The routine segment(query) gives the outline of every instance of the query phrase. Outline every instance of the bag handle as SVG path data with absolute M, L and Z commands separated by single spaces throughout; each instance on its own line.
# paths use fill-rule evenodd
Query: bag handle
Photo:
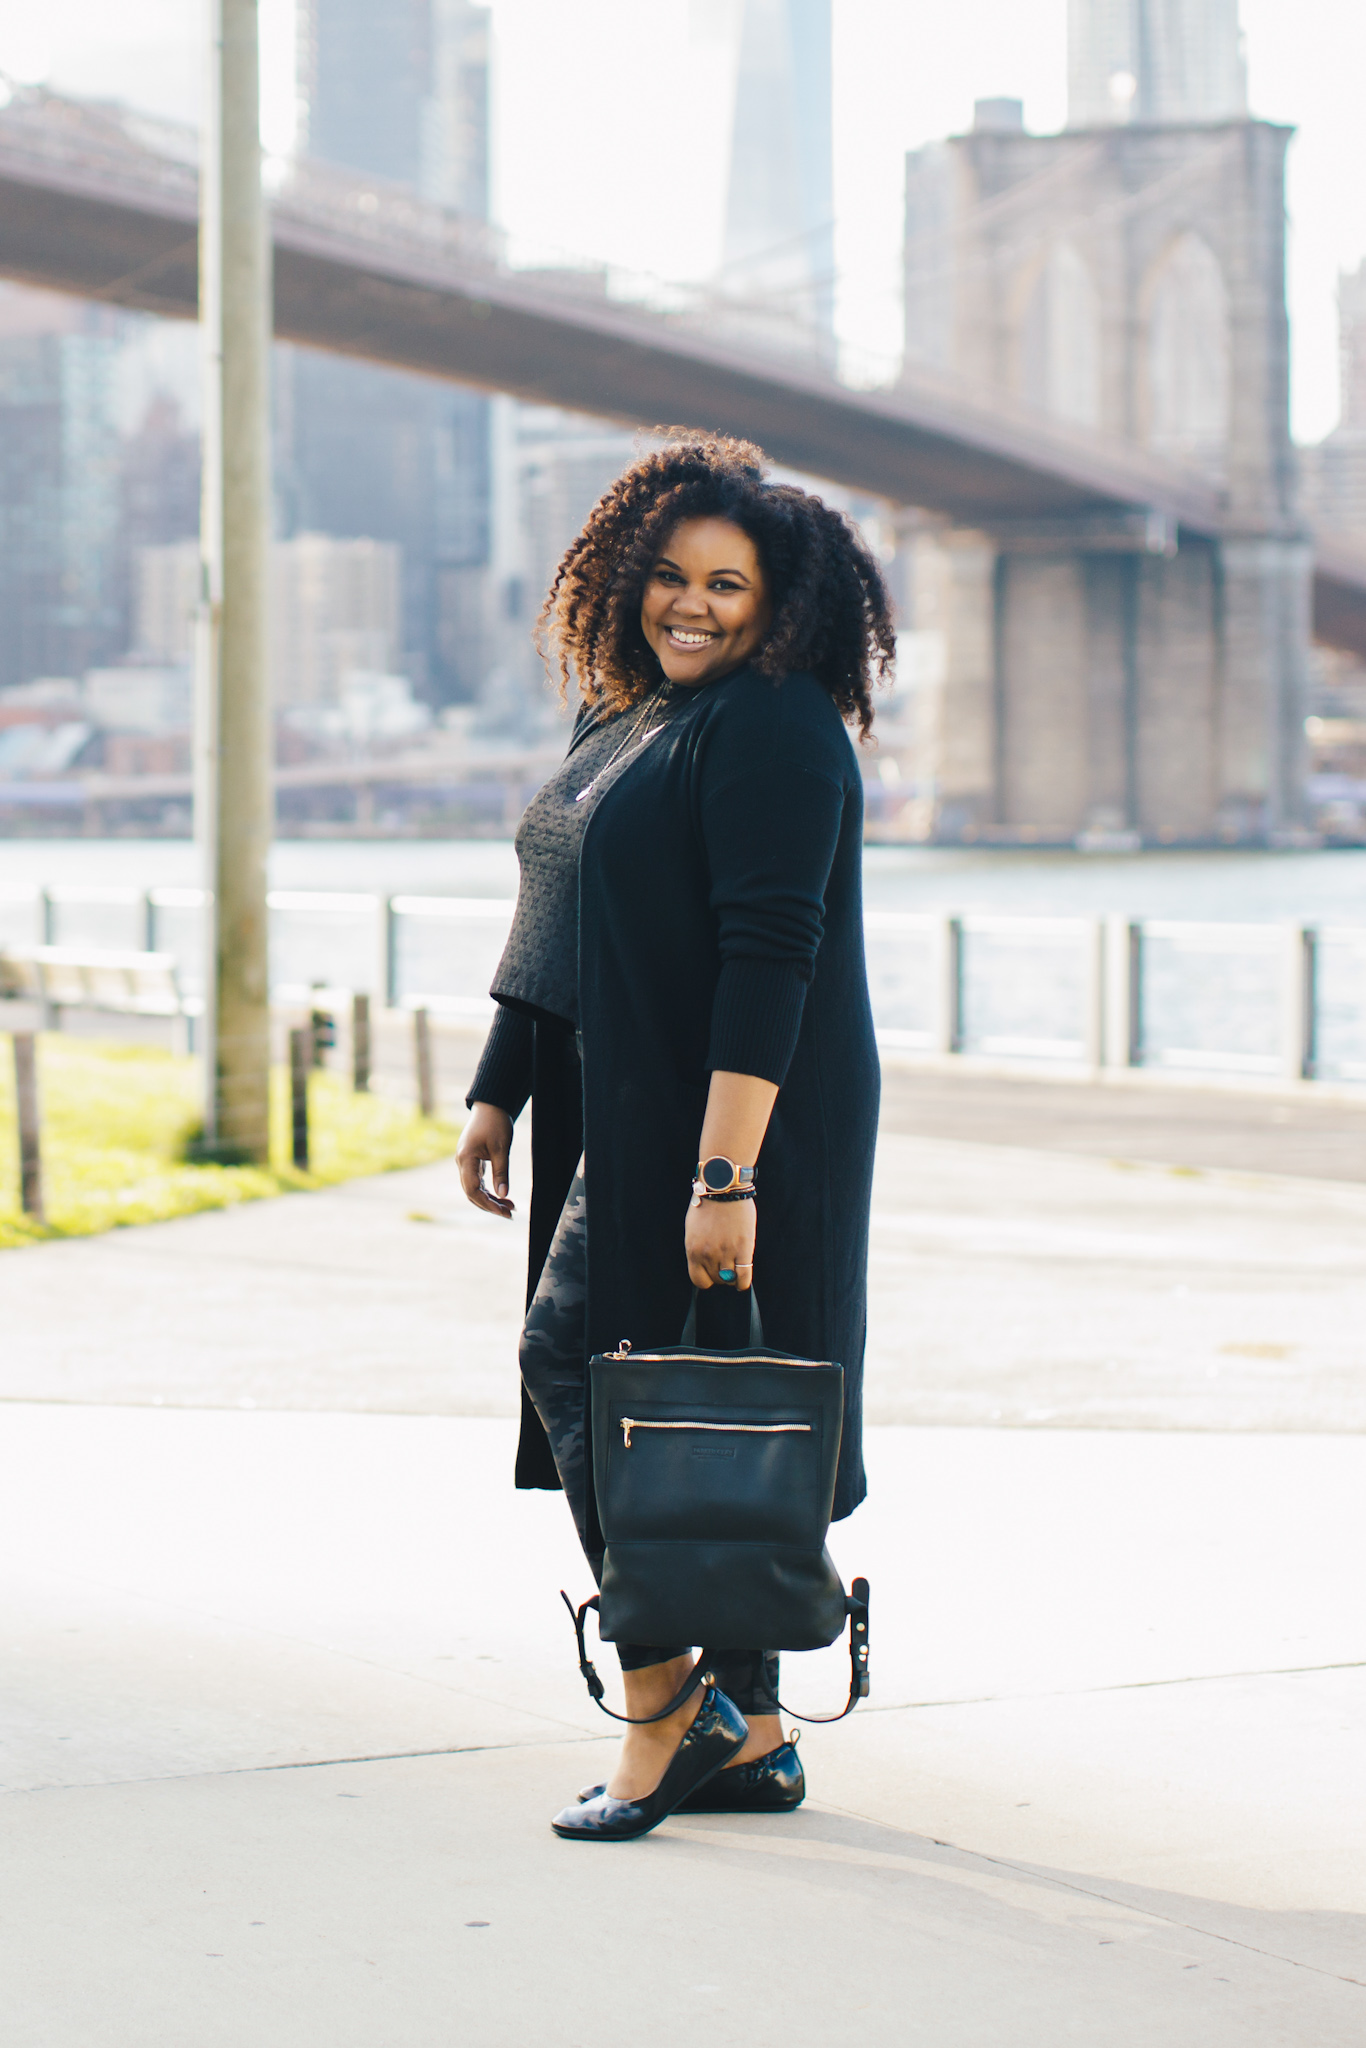
M 851 1592 L 846 1598 L 846 1613 L 850 1623 L 850 1651 L 851 1669 L 849 1694 L 845 1705 L 838 1714 L 816 1717 L 799 1714 L 778 1701 L 779 1712 L 810 1725 L 822 1725 L 839 1721 L 848 1716 L 861 1698 L 867 1698 L 870 1689 L 869 1672 L 869 1582 L 863 1578 L 855 1578 L 851 1583 Z
M 617 1721 L 629 1725 L 648 1725 L 665 1719 L 683 1705 L 700 1686 L 711 1683 L 711 1675 L 699 1660 L 682 1686 L 666 1706 L 651 1716 L 634 1718 L 617 1713 L 604 1704 L 605 1688 L 587 1654 L 585 1638 L 585 1616 L 591 1609 L 600 1612 L 600 1599 L 595 1596 L 581 1604 L 576 1611 L 566 1592 L 561 1588 L 561 1597 L 574 1625 L 578 1645 L 579 1667 L 590 1695 L 602 1712 Z
M 860 1699 L 869 1695 L 869 1582 L 864 1578 L 855 1578 L 846 1599 L 846 1615 L 850 1624 L 850 1684 L 847 1702 L 838 1714 L 816 1717 L 798 1714 L 778 1701 L 780 1713 L 812 1726 L 838 1722 L 850 1714 Z M 585 1618 L 590 1609 L 600 1613 L 599 1597 L 593 1596 L 576 1610 L 563 1588 L 560 1596 L 570 1615 L 577 1638 L 579 1666 L 591 1698 L 608 1717 L 628 1725 L 648 1725 L 665 1719 L 683 1705 L 700 1686 L 712 1683 L 712 1676 L 700 1659 L 671 1701 L 655 1715 L 635 1718 L 617 1713 L 604 1704 L 605 1688 L 586 1652 Z
M 752 1285 L 748 1290 L 750 1311 L 748 1348 L 758 1349 L 764 1346 L 764 1333 L 755 1291 Z M 679 1341 L 684 1346 L 695 1345 L 697 1341 L 697 1318 L 699 1290 L 694 1286 L 688 1312 Z

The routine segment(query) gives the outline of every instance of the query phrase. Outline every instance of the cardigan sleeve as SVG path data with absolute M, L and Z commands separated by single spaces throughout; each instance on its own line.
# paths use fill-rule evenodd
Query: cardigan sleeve
M 491 1027 L 466 1099 L 467 1108 L 479 1101 L 491 1103 L 516 1119 L 531 1094 L 534 1038 L 534 1021 L 530 1015 L 500 1003 Z
M 710 902 L 717 919 L 720 971 L 712 1008 L 707 1068 L 756 1075 L 782 1086 L 796 1046 L 806 997 L 823 931 L 825 891 L 841 828 L 845 791 L 825 734 L 804 729 L 758 699 L 759 719 L 738 718 L 711 760 L 702 791 L 701 822 L 711 879 Z

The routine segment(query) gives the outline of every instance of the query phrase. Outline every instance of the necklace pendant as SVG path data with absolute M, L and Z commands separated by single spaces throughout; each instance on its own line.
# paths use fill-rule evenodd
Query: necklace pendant
M 590 796 L 594 785 L 591 783 L 576 794 L 574 800 L 577 803 L 582 803 Z

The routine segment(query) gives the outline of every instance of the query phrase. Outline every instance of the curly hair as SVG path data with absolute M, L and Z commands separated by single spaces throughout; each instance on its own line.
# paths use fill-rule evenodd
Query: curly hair
M 765 482 L 768 460 L 756 446 L 734 438 L 670 429 L 664 446 L 629 466 L 600 500 L 559 564 L 538 621 L 537 642 L 565 700 L 576 682 L 583 701 L 619 710 L 636 703 L 660 681 L 660 666 L 642 631 L 640 613 L 646 581 L 669 536 L 683 519 L 726 518 L 747 533 L 761 559 L 773 605 L 772 627 L 752 662 L 760 672 L 774 677 L 804 669 L 815 676 L 845 719 L 867 738 L 873 719 L 872 687 L 889 679 L 896 649 L 890 603 L 877 562 L 848 518 L 796 486 Z

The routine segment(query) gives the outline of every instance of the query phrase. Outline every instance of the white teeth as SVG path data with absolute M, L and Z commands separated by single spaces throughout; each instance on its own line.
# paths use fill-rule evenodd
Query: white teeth
M 690 633 L 680 629 L 669 629 L 670 637 L 681 644 L 689 646 L 698 646 L 705 645 L 712 636 L 706 633 Z

